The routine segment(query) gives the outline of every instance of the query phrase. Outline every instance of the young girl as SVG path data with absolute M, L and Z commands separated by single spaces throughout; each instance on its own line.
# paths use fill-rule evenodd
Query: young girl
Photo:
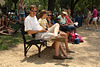
M 87 22 L 87 26 L 86 30 L 90 30 L 91 29 L 90 26 L 89 21 L 90 23 L 91 17 L 91 12 L 89 7 L 88 9 L 87 19 L 86 24 Z
M 46 29 L 46 31 L 49 27 L 49 26 L 46 19 L 47 17 L 46 11 L 44 10 L 43 10 L 38 14 L 39 20 L 38 19 L 39 24 L 44 28 L 42 29 Z

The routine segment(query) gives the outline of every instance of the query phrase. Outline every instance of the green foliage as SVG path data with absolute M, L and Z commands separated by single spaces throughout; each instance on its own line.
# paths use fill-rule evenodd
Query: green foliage
M 91 8 L 91 12 L 92 11 L 92 7 L 94 5 L 98 6 L 97 7 L 98 10 L 100 5 L 100 0 L 80 0 L 76 5 L 74 11 L 75 12 L 76 12 L 80 13 L 78 12 L 87 13 L 87 9 L 88 7 Z M 93 5 L 91 4 L 93 3 Z M 93 2 L 93 1 L 94 1 L 95 2 Z
M 5 5 L 9 11 L 10 10 L 11 10 L 13 4 L 12 0 L 5 0 Z
M 15 46 L 21 43 L 23 43 L 23 41 L 21 33 L 17 33 L 15 34 L 10 36 L 8 35 L 9 36 L 5 35 L 0 35 L 0 50 L 6 50 L 10 48 L 8 47 L 12 48 L 13 47 L 17 47 Z M 16 29 L 17 31 L 19 28 L 17 23 L 16 25 L 12 25 L 12 28 Z M 33 38 L 28 35 L 26 35 L 26 39 L 28 40 L 32 40 Z
M 56 6 L 57 10 L 59 8 L 68 8 L 68 7 L 70 4 L 70 0 L 56 0 Z
M 0 43 L 0 50 L 8 50 L 8 46 L 2 43 Z
M 1 35 L 0 36 L 1 40 L 0 38 L 0 50 L 8 49 L 8 47 L 13 47 L 17 45 L 18 44 L 23 42 L 22 37 L 20 33 L 18 33 L 16 34 L 11 36 Z
M 94 1 L 94 3 L 93 4 L 97 6 L 100 11 L 100 0 L 79 0 L 80 1 L 76 3 L 74 10 L 75 12 L 79 11 L 83 11 L 81 12 L 85 11 L 86 12 L 87 7 L 91 7 L 92 9 L 92 1 Z M 38 10 L 46 9 L 47 11 L 48 7 L 48 0 L 24 0 L 25 4 L 26 4 L 26 8 L 29 8 L 30 5 L 33 4 L 37 6 L 38 8 Z M 68 8 L 68 6 L 70 6 L 72 2 L 70 1 L 74 1 L 74 4 L 77 0 L 56 0 L 55 8 L 57 12 L 58 11 L 62 8 Z M 10 11 L 10 9 L 14 9 L 14 6 L 13 1 L 14 1 L 16 0 L 5 0 L 5 5 Z M 21 0 L 19 0 L 17 4 L 18 5 L 20 1 Z M 17 2 L 17 0 L 15 1 Z M 52 4 L 51 3 L 51 5 L 52 5 Z

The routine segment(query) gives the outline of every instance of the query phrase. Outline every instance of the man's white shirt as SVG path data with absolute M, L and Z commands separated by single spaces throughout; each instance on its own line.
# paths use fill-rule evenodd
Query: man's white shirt
M 25 31 L 32 30 L 37 31 L 38 30 L 42 30 L 42 28 L 38 22 L 36 16 L 32 17 L 30 15 L 26 17 L 25 20 L 24 24 L 25 26 Z

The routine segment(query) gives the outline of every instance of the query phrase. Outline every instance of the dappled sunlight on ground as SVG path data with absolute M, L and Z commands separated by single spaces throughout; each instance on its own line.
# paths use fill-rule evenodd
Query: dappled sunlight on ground
M 94 30 L 95 28 L 91 29 L 93 30 L 85 30 L 85 26 L 87 25 L 83 25 L 82 27 L 78 28 L 78 32 L 82 37 L 84 41 L 84 42 L 79 44 L 75 44 L 69 43 L 69 46 L 71 50 L 75 50 L 76 53 L 68 54 L 69 55 L 74 57 L 74 59 L 72 60 L 67 60 L 69 59 L 63 60 L 56 60 L 52 58 L 54 50 L 50 48 L 48 48 L 42 47 L 41 58 L 38 58 L 38 54 L 37 56 L 38 51 L 36 47 L 34 46 L 32 46 L 32 47 L 29 51 L 26 58 L 24 56 L 24 49 L 23 44 L 20 44 L 15 47 L 12 48 L 8 50 L 0 51 L 0 67 L 34 67 L 32 66 L 37 67 L 100 67 L 100 62 L 99 64 L 100 60 L 100 32 L 99 30 L 99 32 L 94 32 Z M 50 46 L 52 43 L 53 42 L 49 42 L 48 45 Z M 100 30 L 100 27 L 99 29 Z M 64 48 L 65 50 L 65 47 Z

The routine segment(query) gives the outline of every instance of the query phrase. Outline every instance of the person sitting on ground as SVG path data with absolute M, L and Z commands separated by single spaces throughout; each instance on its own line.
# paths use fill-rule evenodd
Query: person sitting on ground
M 0 34 L 8 35 L 12 35 L 6 32 L 9 32 L 4 30 L 2 29 L 6 26 L 2 25 L 1 20 L 0 18 Z
M 46 19 L 47 15 L 46 16 L 47 12 L 45 10 L 41 10 L 41 12 L 37 15 L 41 15 L 40 16 L 38 21 L 39 23 L 43 28 L 43 29 L 48 30 L 49 26 Z
M 4 26 L 2 29 L 2 33 L 7 33 L 4 35 L 14 35 L 12 34 L 16 32 L 14 29 L 10 27 L 10 23 L 13 23 L 12 21 L 10 22 L 8 19 L 6 15 L 4 17 L 4 21 L 2 22 L 2 26 Z
M 67 37 L 66 33 L 62 32 L 61 31 L 59 35 L 58 34 L 59 28 L 59 24 L 55 23 L 57 24 L 54 25 L 48 30 L 43 29 L 43 27 L 41 27 L 37 20 L 36 15 L 37 9 L 35 5 L 31 5 L 30 8 L 29 13 L 30 11 L 30 15 L 25 18 L 25 23 L 24 21 L 25 27 L 25 31 L 29 34 L 36 34 L 35 37 L 35 39 L 43 39 L 49 41 L 47 40 L 52 40 L 53 37 L 53 39 L 57 37 L 58 37 L 59 40 L 59 36 L 61 36 L 65 37 L 63 38 L 66 45 L 66 51 L 69 52 L 72 50 L 69 50 L 68 45 Z M 53 43 L 55 50 L 55 55 L 52 57 L 55 59 L 67 59 L 65 58 L 70 59 L 73 57 L 68 57 L 68 56 L 64 51 L 62 48 L 62 46 L 60 42 L 56 41 Z M 63 58 L 60 54 L 59 56 L 59 48 L 60 48 L 64 56 Z

